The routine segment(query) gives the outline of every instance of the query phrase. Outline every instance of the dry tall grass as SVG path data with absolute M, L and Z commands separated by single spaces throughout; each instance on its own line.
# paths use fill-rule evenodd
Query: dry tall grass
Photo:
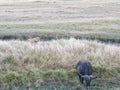
M 0 41 L 0 71 L 8 71 L 10 70 L 21 71 L 19 72 L 24 71 L 35 68 L 42 69 L 50 69 L 69 68 L 74 68 L 74 66 L 78 60 L 83 59 L 88 59 L 93 65 L 94 66 L 98 66 L 108 68 L 115 67 L 119 67 L 120 63 L 120 46 L 111 45 L 107 45 L 96 41 L 78 40 L 72 38 L 68 40 L 62 39 L 58 40 L 46 41 L 41 41 L 37 43 L 32 43 L 25 41 L 12 40 L 10 41 Z

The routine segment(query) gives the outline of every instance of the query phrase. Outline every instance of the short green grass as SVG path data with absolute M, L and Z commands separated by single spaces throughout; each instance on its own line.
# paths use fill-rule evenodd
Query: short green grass
M 85 86 L 80 84 L 76 73 L 75 70 L 67 71 L 69 70 L 53 70 L 45 71 L 37 70 L 33 69 L 35 70 L 29 70 L 28 72 L 21 74 L 17 73 L 13 71 L 9 71 L 5 74 L 3 76 L 1 75 L 3 79 L 6 83 L 2 84 L 1 83 L 0 89 L 5 90 L 7 89 L 12 90 L 26 90 L 30 89 L 34 90 L 38 89 L 36 90 L 69 90 L 67 89 L 72 90 L 86 90 L 86 87 Z M 120 87 L 119 83 L 117 83 L 113 81 L 106 80 L 102 81 L 102 79 L 100 80 L 95 80 L 92 82 L 90 87 L 88 88 L 91 90 L 119 90 L 120 88 Z
M 0 38 L 3 39 L 27 39 L 31 37 L 35 37 L 38 36 L 42 39 L 45 40 L 50 39 L 67 38 L 73 37 L 77 38 L 92 39 L 96 39 L 107 42 L 107 41 L 116 42 L 120 42 L 120 21 L 118 20 L 92 20 L 88 21 L 75 22 L 59 23 L 55 23 L 49 24 L 51 23 L 39 24 L 0 24 Z

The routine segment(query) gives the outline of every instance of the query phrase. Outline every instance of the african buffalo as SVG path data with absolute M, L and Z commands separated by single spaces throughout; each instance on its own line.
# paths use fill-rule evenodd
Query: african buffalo
M 79 78 L 81 83 L 83 84 L 84 79 L 86 83 L 86 86 L 90 86 L 90 84 L 91 80 L 96 78 L 97 77 L 92 75 L 93 70 L 92 72 L 92 67 L 91 63 L 85 60 L 81 61 L 79 61 L 76 65 L 77 75 L 78 73 Z

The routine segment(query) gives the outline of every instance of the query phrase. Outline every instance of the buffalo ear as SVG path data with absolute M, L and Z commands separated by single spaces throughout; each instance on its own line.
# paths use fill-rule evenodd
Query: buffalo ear
M 98 77 L 91 75 L 90 76 L 91 81 L 92 79 L 96 79 Z

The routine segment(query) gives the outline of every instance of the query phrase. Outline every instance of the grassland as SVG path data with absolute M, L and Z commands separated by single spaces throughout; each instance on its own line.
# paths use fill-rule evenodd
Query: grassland
M 25 82 L 33 83 L 39 81 L 39 83 L 44 83 L 48 81 L 65 82 L 63 81 L 72 82 L 76 82 L 78 78 L 77 77 L 75 69 L 75 65 L 78 61 L 79 60 L 85 59 L 89 60 L 92 64 L 94 68 L 94 74 L 99 77 L 97 79 L 101 78 L 100 81 L 104 80 L 104 79 L 109 81 L 114 80 L 114 81 L 119 83 L 120 75 L 120 48 L 119 46 L 109 45 L 104 44 L 96 41 L 78 40 L 71 38 L 72 39 L 64 40 L 66 39 L 47 41 L 41 41 L 37 43 L 31 43 L 27 41 L 20 41 L 16 40 L 8 41 L 0 41 L 0 55 L 1 59 L 0 64 L 0 77 L 1 75 L 0 82 L 1 84 L 6 83 L 8 84 L 11 83 L 14 85 L 20 85 L 18 84 L 25 85 L 26 87 Z
M 120 25 L 120 21 L 118 20 L 90 20 L 92 21 L 80 22 L 73 22 L 59 23 L 55 23 L 49 24 L 51 23 L 39 24 L 0 24 L 0 38 L 3 39 L 20 39 L 22 40 L 27 39 L 31 37 L 35 37 L 39 36 L 41 39 L 46 40 L 62 38 L 68 38 L 72 37 L 82 39 L 80 38 L 86 39 L 90 39 L 95 40 L 95 39 L 107 42 L 120 42 Z M 100 26 L 102 27 L 99 27 Z
M 41 1 L 39 0 L 34 2 L 18 3 L 13 3 L 0 5 L 1 9 L 0 18 L 0 38 L 3 39 L 22 39 L 20 40 L 31 38 L 29 37 L 34 37 L 38 36 L 42 38 L 40 39 L 46 40 L 62 38 L 68 38 L 72 37 L 82 39 L 80 38 L 89 39 L 96 39 L 107 42 L 120 42 L 120 30 L 119 7 L 118 0 L 110 1 L 104 2 L 106 1 L 99 1 L 90 2 L 86 0 L 84 1 L 79 0 L 74 2 L 72 0 L 66 1 L 59 0 L 51 1 Z
M 0 4 L 0 65 L 0 90 L 61 90 L 87 90 L 84 86 L 80 85 L 76 74 L 75 65 L 78 60 L 85 59 L 89 60 L 93 66 L 94 74 L 99 77 L 92 82 L 91 90 L 120 90 L 120 45 L 119 47 L 120 40 L 120 9 L 119 0 L 94 0 L 90 2 L 89 0 L 50 0 L 52 1 L 46 0 L 37 0 L 32 2 L 8 3 Z M 37 43 L 31 43 L 26 40 L 33 37 L 40 37 L 41 41 Z M 99 41 L 110 42 L 112 44 L 103 43 Z M 116 45 L 114 45 L 114 42 L 119 43 Z

